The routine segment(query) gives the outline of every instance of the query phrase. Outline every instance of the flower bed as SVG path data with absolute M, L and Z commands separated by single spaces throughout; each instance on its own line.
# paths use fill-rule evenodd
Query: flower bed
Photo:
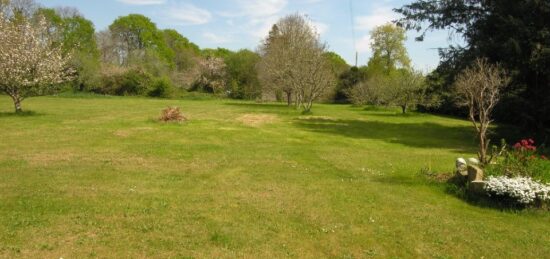
M 491 176 L 486 180 L 485 189 L 489 196 L 501 198 L 524 205 L 532 204 L 538 202 L 545 202 L 550 201 L 550 186 L 533 180 L 528 177 L 519 177 L 511 178 L 504 176 L 499 176 L 495 177 Z

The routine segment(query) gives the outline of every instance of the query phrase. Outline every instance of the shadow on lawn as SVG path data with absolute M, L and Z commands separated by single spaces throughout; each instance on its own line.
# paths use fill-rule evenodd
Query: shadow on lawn
M 397 143 L 412 147 L 423 148 L 437 148 L 452 149 L 457 152 L 475 152 L 475 142 L 471 127 L 465 126 L 446 126 L 434 123 L 391 123 L 376 121 L 346 120 L 318 118 L 310 118 L 306 119 L 295 119 L 294 124 L 310 131 L 322 133 L 339 135 L 352 138 L 358 138 L 382 140 L 392 143 Z
M 43 116 L 44 114 L 39 113 L 32 111 L 25 111 L 21 112 L 0 112 L 0 118 L 7 117 L 24 117 L 39 116 Z
M 296 110 L 293 105 L 289 107 L 286 103 L 224 103 L 225 105 L 237 107 L 244 108 L 248 111 L 260 112 L 265 113 L 290 114 L 299 114 L 301 110 Z

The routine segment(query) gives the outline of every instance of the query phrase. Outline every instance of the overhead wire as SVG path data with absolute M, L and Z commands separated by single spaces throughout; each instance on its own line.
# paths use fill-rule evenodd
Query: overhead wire
M 353 48 L 355 56 L 355 65 L 357 68 L 358 62 L 358 54 L 356 42 L 356 35 L 355 28 L 354 17 L 353 0 L 349 0 L 350 21 L 351 22 L 352 38 Z

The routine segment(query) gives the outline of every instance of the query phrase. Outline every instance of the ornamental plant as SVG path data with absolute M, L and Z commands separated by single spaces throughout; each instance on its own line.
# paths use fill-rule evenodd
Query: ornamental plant
M 545 156 L 540 154 L 540 150 L 536 145 L 534 140 L 529 138 L 530 139 L 523 139 L 511 146 L 510 148 L 503 142 L 499 158 L 495 164 L 488 165 L 485 169 L 488 176 L 506 176 L 510 178 L 519 177 L 529 177 L 535 180 L 543 181 L 547 183 L 550 182 L 550 162 Z
M 550 185 L 545 184 L 535 181 L 528 177 L 517 177 L 511 178 L 504 176 L 489 176 L 484 187 L 489 196 L 499 198 L 505 201 L 521 205 L 527 205 L 535 203 L 547 202 L 550 201 Z

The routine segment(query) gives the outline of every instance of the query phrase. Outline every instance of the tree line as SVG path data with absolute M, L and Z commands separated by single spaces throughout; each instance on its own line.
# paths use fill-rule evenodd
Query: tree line
M 35 42 L 37 46 L 56 48 L 66 67 L 65 71 L 58 71 L 57 75 L 62 75 L 68 80 L 44 81 L 30 88 L 41 91 L 19 91 L 10 95 L 19 102 L 26 97 L 58 91 L 62 88 L 111 95 L 139 95 L 155 97 L 176 97 L 184 91 L 200 91 L 220 96 L 238 99 L 285 101 L 290 105 L 309 113 L 314 101 L 365 104 L 399 105 L 405 110 L 420 104 L 426 104 L 424 76 L 412 68 L 404 46 L 405 36 L 403 29 L 392 24 L 387 24 L 376 29 L 372 34 L 374 55 L 366 67 L 351 67 L 337 54 L 328 50 L 327 44 L 321 41 L 316 30 L 306 16 L 295 14 L 284 17 L 279 20 L 255 51 L 247 50 L 232 51 L 224 48 L 202 49 L 174 29 L 160 29 L 146 16 L 134 14 L 119 17 L 105 30 L 96 32 L 94 24 L 83 16 L 77 9 L 69 7 L 45 8 L 38 5 L 32 0 L 0 0 L 0 9 L 5 30 L 11 28 L 15 31 L 34 26 L 36 30 L 30 33 L 43 40 Z M 12 45 L 2 44 L 5 53 L 12 51 Z

